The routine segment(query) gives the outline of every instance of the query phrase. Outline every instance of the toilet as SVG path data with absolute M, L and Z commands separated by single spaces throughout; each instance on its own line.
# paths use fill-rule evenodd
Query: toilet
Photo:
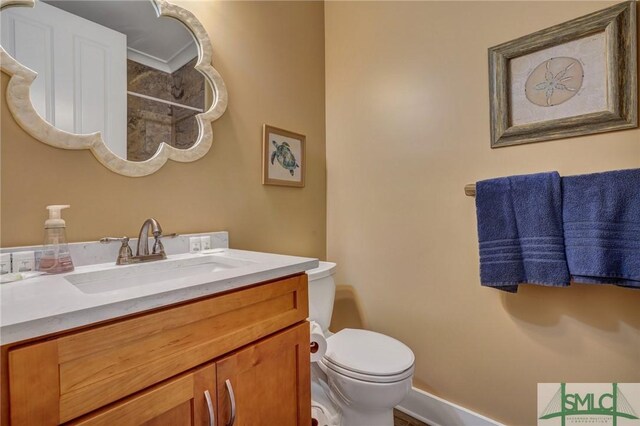
M 411 349 L 399 341 L 386 335 L 366 330 L 354 329 L 345 329 L 333 334 L 328 329 L 331 319 L 335 295 L 335 282 L 333 276 L 337 264 L 328 262 L 320 262 L 319 267 L 308 271 L 310 320 L 315 322 L 320 326 L 327 341 L 326 353 L 312 368 L 312 380 L 321 382 L 329 397 L 341 415 L 340 426 L 393 426 L 393 408 L 401 402 L 411 388 L 415 357 Z M 312 393 L 312 400 L 316 399 Z

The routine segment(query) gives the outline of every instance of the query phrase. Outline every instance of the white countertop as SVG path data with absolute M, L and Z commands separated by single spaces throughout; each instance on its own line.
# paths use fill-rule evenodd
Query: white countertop
M 239 266 L 207 273 L 203 273 L 130 287 L 123 287 L 89 293 L 83 291 L 79 286 L 72 284 L 73 278 L 81 278 L 82 274 L 98 271 L 126 271 L 139 265 L 116 266 L 112 263 L 77 267 L 74 272 L 57 275 L 47 275 L 0 285 L 0 344 L 6 344 L 42 336 L 90 324 L 218 293 L 241 288 L 245 286 L 303 272 L 318 267 L 317 259 L 226 249 L 220 249 L 208 254 L 185 254 L 169 255 L 167 260 L 147 263 L 143 265 L 158 265 L 162 267 L 162 262 L 186 263 L 199 256 L 214 256 L 224 263 L 234 263 Z

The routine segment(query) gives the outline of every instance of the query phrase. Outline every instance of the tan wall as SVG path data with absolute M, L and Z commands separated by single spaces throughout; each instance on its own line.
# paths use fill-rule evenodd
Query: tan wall
M 415 351 L 417 385 L 447 399 L 513 425 L 535 425 L 536 382 L 640 382 L 640 291 L 611 287 L 572 286 L 569 290 L 526 286 L 515 296 L 479 286 L 477 238 L 474 199 L 463 194 L 463 185 L 485 178 L 552 170 L 565 175 L 614 169 L 640 167 L 640 129 L 492 150 L 489 145 L 487 48 L 610 5 L 602 2 L 327 2 L 325 7 L 328 200 L 328 259 L 338 262 L 338 283 L 347 286 L 339 296 L 334 327 L 363 322 L 368 327 L 401 339 Z M 362 317 L 353 316 L 358 302 Z M 354 290 L 357 301 L 347 295 Z
M 99 164 L 89 151 L 66 151 L 50 147 L 31 138 L 14 122 L 2 95 L 1 234 L 3 247 L 42 243 L 46 204 L 71 204 L 72 208 L 65 212 L 69 240 L 74 241 L 94 240 L 105 235 L 136 235 L 144 219 L 151 216 L 158 218 L 166 232 L 186 233 L 213 230 L 229 230 L 232 247 L 319 257 L 325 256 L 326 190 L 325 154 L 323 3 L 317 2 L 180 2 L 202 21 L 214 45 L 214 64 L 225 80 L 229 94 L 229 107 L 223 117 L 214 123 L 214 146 L 204 158 L 194 163 L 169 163 L 154 175 L 141 178 L 129 178 L 116 175 Z M 261 140 L 263 122 L 307 135 L 308 156 L 306 185 L 303 189 L 266 186 L 261 185 Z M 8 77 L 2 73 L 2 90 L 6 88 Z

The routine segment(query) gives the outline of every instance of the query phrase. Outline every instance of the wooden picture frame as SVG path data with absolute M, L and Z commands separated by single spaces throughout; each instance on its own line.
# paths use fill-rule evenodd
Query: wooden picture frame
M 488 52 L 489 59 L 491 140 L 493 148 L 638 127 L 637 48 L 637 9 L 635 1 L 628 1 L 490 48 Z M 595 60 L 585 62 L 579 57 L 583 53 Z M 573 56 L 561 55 L 565 53 L 576 52 Z M 528 76 L 524 84 L 522 76 Z
M 265 185 L 274 185 L 296 187 L 304 187 L 305 183 L 306 159 L 306 137 L 303 135 L 264 124 L 263 128 L 262 183 Z

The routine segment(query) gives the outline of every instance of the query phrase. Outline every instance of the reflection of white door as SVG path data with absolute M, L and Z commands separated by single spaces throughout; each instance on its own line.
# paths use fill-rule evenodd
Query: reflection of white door
M 22 64 L 37 72 L 38 76 L 31 87 L 31 98 L 38 113 L 59 129 L 75 133 L 89 133 L 100 131 L 108 147 L 121 158 L 127 159 L 127 101 L 126 36 L 120 33 L 42 2 L 38 0 L 34 8 L 16 7 L 1 11 L 1 44 L 8 53 Z

